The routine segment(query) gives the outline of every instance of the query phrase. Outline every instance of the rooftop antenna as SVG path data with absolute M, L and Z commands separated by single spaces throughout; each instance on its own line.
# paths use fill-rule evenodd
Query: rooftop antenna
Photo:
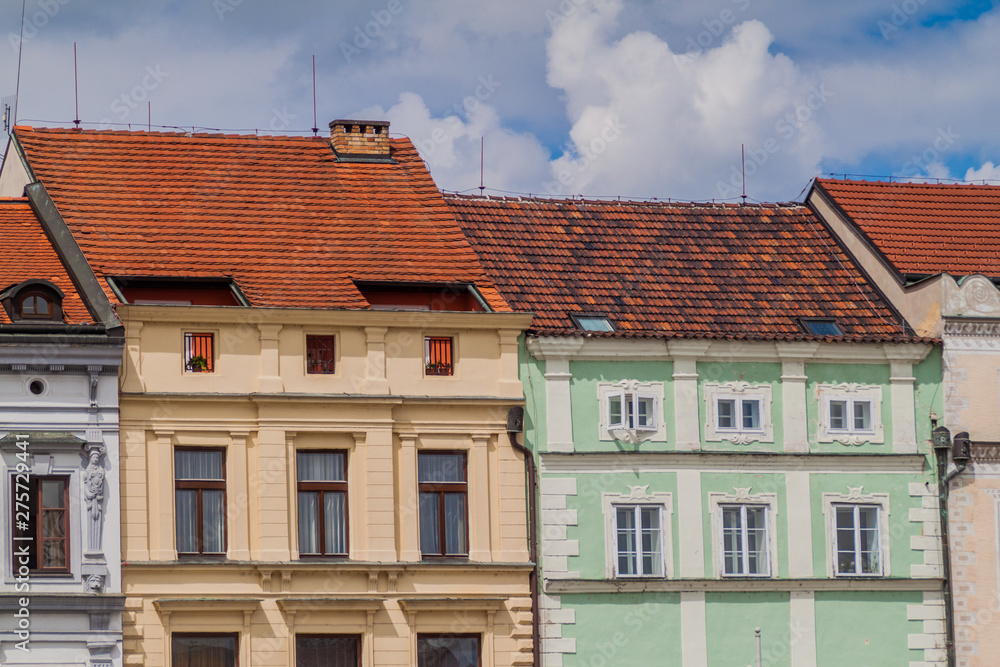
M 313 99 L 314 123 L 312 129 L 314 136 L 318 136 L 317 114 L 316 93 L 316 77 L 315 54 L 312 57 L 312 77 Z
M 77 43 L 74 41 L 74 83 L 75 105 L 75 116 L 74 123 L 79 130 L 80 124 L 78 105 L 78 85 L 77 62 Z
M 26 0 L 22 0 L 22 11 L 19 42 L 18 45 L 18 62 L 16 84 L 15 91 L 14 110 L 13 121 L 12 125 L 16 125 L 17 114 L 18 110 L 19 89 L 23 44 L 24 23 Z
M 147 131 L 151 133 L 151 101 L 147 101 Z
M 745 145 L 741 143 L 741 155 L 742 177 L 742 204 L 745 205 L 747 197 L 746 192 L 745 167 Z
M 479 189 L 482 196 L 484 190 L 484 136 L 481 136 L 481 167 L 480 174 L 481 176 Z

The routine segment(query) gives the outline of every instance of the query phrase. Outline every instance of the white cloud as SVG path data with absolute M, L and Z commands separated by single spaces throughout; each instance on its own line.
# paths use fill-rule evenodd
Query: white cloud
M 651 32 L 634 32 L 615 42 L 609 36 L 621 3 L 607 0 L 592 10 L 582 8 L 557 26 L 548 45 L 549 82 L 564 91 L 572 127 L 566 153 L 554 162 L 551 189 L 565 193 L 695 198 L 732 198 L 740 188 L 740 145 L 746 143 L 748 194 L 758 199 L 789 199 L 799 192 L 788 189 L 788 183 L 803 184 L 817 172 L 824 142 L 822 130 L 815 120 L 825 104 L 828 90 L 802 73 L 788 57 L 768 51 L 774 37 L 760 21 L 741 22 L 714 48 L 688 54 L 687 47 L 674 49 Z
M 996 165 L 991 161 L 987 161 L 978 168 L 970 168 L 965 172 L 964 181 L 985 181 L 991 184 L 1000 183 L 1000 165 Z
M 515 132 L 503 126 L 495 110 L 484 101 L 497 89 L 499 83 L 483 76 L 478 86 L 444 117 L 433 117 L 420 95 L 408 92 L 400 95 L 398 103 L 388 109 L 372 107 L 357 112 L 358 117 L 384 118 L 390 121 L 390 132 L 404 134 L 410 138 L 427 164 L 438 186 L 447 190 L 463 191 L 478 187 L 480 180 L 481 138 L 485 146 L 484 183 L 489 189 L 524 192 L 536 189 L 545 177 L 548 154 L 532 134 Z

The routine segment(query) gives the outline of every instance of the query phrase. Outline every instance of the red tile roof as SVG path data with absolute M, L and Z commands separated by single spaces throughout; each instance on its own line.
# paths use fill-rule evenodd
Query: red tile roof
M 817 179 L 814 186 L 827 194 L 902 274 L 930 275 L 940 273 L 948 273 L 959 276 L 980 273 L 992 277 L 1000 277 L 1000 187 L 968 184 L 934 184 Z
M 255 307 L 366 308 L 368 304 L 351 281 L 474 282 L 494 310 L 509 310 L 488 279 L 409 139 L 393 139 L 390 151 L 397 164 L 369 164 L 338 162 L 326 138 L 315 138 L 72 130 L 19 127 L 14 129 L 35 177 L 45 185 L 97 276 L 232 276 Z
M 512 308 L 536 312 L 533 333 L 581 335 L 570 318 L 571 313 L 602 313 L 608 315 L 619 329 L 613 336 L 697 337 L 741 339 L 820 339 L 804 332 L 798 317 L 836 318 L 850 340 L 916 340 L 902 334 L 901 318 L 874 290 L 811 211 L 803 205 L 750 206 L 503 198 L 499 199 L 452 195 L 445 197 L 495 283 Z
M 0 198 L 0 244 L 3 248 L 4 258 L 0 263 L 0 292 L 27 280 L 42 279 L 55 284 L 64 294 L 63 306 L 64 320 L 67 324 L 92 325 L 96 322 L 88 311 L 76 290 L 65 268 L 47 238 L 27 199 L 17 198 Z M 0 324 L 11 324 L 10 320 L 4 310 L 0 307 Z

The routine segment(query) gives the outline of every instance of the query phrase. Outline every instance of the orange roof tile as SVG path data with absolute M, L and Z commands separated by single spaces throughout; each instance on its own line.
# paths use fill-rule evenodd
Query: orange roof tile
M 62 305 L 65 323 L 79 325 L 94 325 L 95 321 L 85 306 L 60 259 L 47 238 L 27 199 L 19 198 L 0 198 L 0 239 L 5 257 L 0 264 L 0 292 L 29 279 L 43 279 L 55 284 L 64 294 Z M 4 310 L 0 307 L 0 324 L 11 324 L 10 320 Z
M 816 179 L 815 187 L 826 193 L 902 274 L 929 275 L 940 273 L 963 275 L 979 273 L 992 277 L 1000 277 L 1000 187 L 968 184 L 934 184 Z
M 900 316 L 880 296 L 809 209 L 801 205 L 712 205 L 446 196 L 448 202 L 498 288 L 513 308 L 536 312 L 533 333 L 581 335 L 569 316 L 573 313 L 601 313 L 611 317 L 618 330 L 613 334 L 594 335 L 760 339 L 819 339 L 805 332 L 797 318 L 835 318 L 850 340 L 917 340 L 904 334 Z
M 494 310 L 509 310 L 485 274 L 409 139 L 392 139 L 390 151 L 397 164 L 339 163 L 326 139 L 315 138 L 72 130 L 16 127 L 15 136 L 23 148 L 35 177 L 44 184 L 98 276 L 232 276 L 254 307 L 365 308 L 369 305 L 351 281 L 474 282 Z

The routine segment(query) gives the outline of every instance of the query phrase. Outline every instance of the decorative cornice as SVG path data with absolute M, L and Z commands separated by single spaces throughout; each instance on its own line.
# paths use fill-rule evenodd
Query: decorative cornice
M 993 320 L 971 319 L 973 320 L 945 318 L 944 323 L 944 336 L 1000 338 L 1000 320 Z
M 748 473 L 757 471 L 842 472 L 866 471 L 905 474 L 922 474 L 927 459 L 924 455 L 914 454 L 793 453 L 676 451 L 654 452 L 616 452 L 602 453 L 542 453 L 540 459 L 541 472 L 565 474 L 582 473 L 604 473 L 609 471 L 652 472 L 673 472 L 678 470 L 737 471 Z
M 584 338 L 542 337 L 540 338 L 528 338 L 526 342 L 528 351 L 536 358 L 541 360 L 554 359 L 563 359 L 571 357 L 577 354 L 583 346 Z
M 863 577 L 815 579 L 731 578 L 721 579 L 624 579 L 593 580 L 545 579 L 545 594 L 568 594 L 693 592 L 732 592 L 765 591 L 785 592 L 796 591 L 915 591 L 940 592 L 941 580 L 937 578 L 914 579 Z

